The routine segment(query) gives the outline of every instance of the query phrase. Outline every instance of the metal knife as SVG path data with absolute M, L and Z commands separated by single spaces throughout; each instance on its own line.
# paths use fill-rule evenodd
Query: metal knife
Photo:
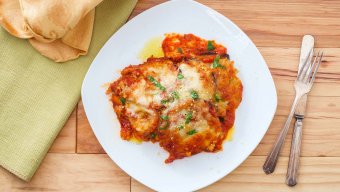
M 302 128 L 302 121 L 304 118 L 306 108 L 307 100 L 307 95 L 304 95 L 300 100 L 295 111 L 294 117 L 295 115 L 296 121 L 294 127 L 292 140 L 289 160 L 287 173 L 286 178 L 286 184 L 291 187 L 296 185 L 297 183 L 297 174 L 299 166 L 299 161 L 301 148 Z M 310 50 L 313 49 L 314 45 L 314 40 L 313 36 L 309 35 L 305 35 L 303 38 L 301 47 L 299 69 L 300 70 Z

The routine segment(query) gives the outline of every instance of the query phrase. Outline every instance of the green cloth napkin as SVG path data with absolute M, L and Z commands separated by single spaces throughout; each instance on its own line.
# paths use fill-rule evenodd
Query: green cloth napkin
M 80 92 L 83 79 L 91 63 L 100 49 L 112 34 L 121 26 L 125 23 L 138 0 L 104 0 L 96 9 L 95 23 L 91 45 L 88 54 L 75 60 L 64 63 L 56 63 L 42 56 L 35 50 L 31 46 L 28 41 L 13 37 L 1 28 L 0 31 L 0 165 L 22 179 L 28 181 L 31 179 L 59 132 L 67 120 L 80 98 Z

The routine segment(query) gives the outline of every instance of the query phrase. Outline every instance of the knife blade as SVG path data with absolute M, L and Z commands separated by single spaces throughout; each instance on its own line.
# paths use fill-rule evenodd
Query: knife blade
M 309 35 L 305 35 L 303 38 L 301 46 L 300 56 L 300 60 L 298 68 L 298 70 L 299 72 L 301 68 L 307 57 L 310 50 L 313 49 L 314 45 L 314 40 L 313 36 Z M 295 117 L 298 118 L 304 118 L 305 111 L 306 109 L 307 99 L 307 95 L 304 95 L 300 100 L 297 106 L 295 113 Z
M 294 115 L 296 119 L 296 121 L 294 127 L 291 147 L 290 151 L 290 155 L 288 165 L 286 180 L 286 184 L 291 187 L 296 185 L 297 183 L 297 175 L 299 164 L 299 160 L 301 148 L 302 128 L 302 121 L 304 117 L 306 108 L 307 100 L 307 95 L 304 95 L 300 100 L 295 111 Z M 302 42 L 300 55 L 299 72 L 307 57 L 308 53 L 313 49 L 314 45 L 314 40 L 313 36 L 309 35 L 305 35 Z

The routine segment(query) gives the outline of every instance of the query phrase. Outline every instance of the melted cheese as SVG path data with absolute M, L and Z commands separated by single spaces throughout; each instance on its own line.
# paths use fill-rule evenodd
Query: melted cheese
M 163 67 L 151 67 L 146 70 L 150 73 L 152 74 L 156 74 L 152 76 L 159 81 L 161 85 L 165 87 L 167 92 L 171 91 L 173 87 L 177 77 L 176 75 L 177 75 L 176 71 L 170 70 L 169 71 L 169 67 L 166 65 L 161 66 Z
M 161 92 L 160 90 L 153 87 L 149 87 L 144 79 L 140 81 L 140 82 L 136 88 L 132 90 L 131 99 L 137 103 L 145 106 L 149 106 L 151 102 L 155 102 L 159 103 L 161 102 L 161 98 L 160 94 Z
M 213 91 L 213 84 L 212 84 L 208 82 L 203 82 L 207 80 L 203 78 L 202 79 L 202 74 L 198 71 L 197 67 L 192 66 L 186 63 L 181 63 L 179 66 L 177 73 L 175 76 L 175 81 L 173 75 L 168 82 L 169 87 L 167 87 L 168 93 L 170 96 L 173 91 L 177 91 L 179 98 L 174 100 L 173 102 L 167 103 L 167 109 L 163 112 L 166 113 L 173 108 L 181 104 L 193 99 L 191 93 L 193 91 L 197 92 L 199 99 L 208 100 L 212 99 Z M 180 72 L 183 76 L 182 80 L 177 78 L 177 77 Z
M 193 135 L 188 134 L 189 131 L 195 130 L 196 134 L 194 135 L 203 133 L 208 131 L 209 133 L 212 128 L 209 125 L 207 117 L 203 115 L 203 113 L 208 114 L 207 104 L 205 104 L 203 100 L 195 102 L 187 101 L 189 102 L 184 105 L 186 107 L 178 109 L 173 109 L 170 113 L 169 117 L 171 124 L 169 130 L 172 132 L 178 132 L 181 138 L 185 140 L 189 138 Z M 187 121 L 186 123 L 186 118 L 188 113 L 192 113 L 192 118 Z
M 180 136 L 184 139 L 189 138 L 193 135 L 188 135 L 187 133 L 192 130 L 195 130 L 197 133 L 194 134 L 199 134 L 205 131 L 208 131 L 210 128 L 206 119 L 205 119 L 200 116 L 196 121 L 192 121 L 192 122 L 188 124 L 184 124 L 184 128 L 179 130 L 179 132 Z
M 146 73 L 156 79 L 162 86 L 166 88 L 165 92 L 162 92 L 159 88 L 155 86 L 147 80 L 141 79 L 136 86 L 131 88 L 127 88 L 128 92 L 131 92 L 131 96 L 129 98 L 133 101 L 141 105 L 148 106 L 152 103 L 162 104 L 162 100 L 166 100 L 172 97 L 173 92 L 176 91 L 179 98 L 172 98 L 171 102 L 166 102 L 167 108 L 164 112 L 165 114 L 174 107 L 189 100 L 193 100 L 191 93 L 193 91 L 197 92 L 199 99 L 208 100 L 212 99 L 213 91 L 213 85 L 208 82 L 203 82 L 208 80 L 202 77 L 203 73 L 198 71 L 198 67 L 192 66 L 186 63 L 181 63 L 177 71 L 170 70 L 168 65 L 156 66 L 147 68 Z M 178 74 L 181 73 L 184 78 L 178 80 Z
M 212 87 L 210 88 L 204 87 L 203 83 L 204 79 L 201 76 L 200 72 L 194 67 L 184 63 L 179 66 L 179 68 L 182 73 L 184 77 L 183 79 L 179 80 L 181 84 L 180 89 L 179 87 L 178 91 L 183 98 L 184 100 L 192 98 L 191 97 L 190 91 L 195 91 L 197 92 L 200 99 L 208 100 L 211 99 L 213 93 L 212 92 Z
M 154 121 L 155 115 L 154 111 L 152 110 L 136 104 L 128 102 L 127 104 L 126 102 L 126 108 L 127 112 L 129 115 L 132 126 L 139 132 L 143 132 L 147 131 L 151 128 Z

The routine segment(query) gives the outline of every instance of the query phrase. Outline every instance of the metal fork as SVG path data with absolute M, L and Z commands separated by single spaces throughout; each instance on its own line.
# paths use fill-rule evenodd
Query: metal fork
M 290 125 L 292 119 L 297 105 L 301 97 L 306 94 L 310 91 L 313 84 L 319 67 L 323 56 L 323 53 L 318 52 L 312 63 L 312 60 L 314 51 L 315 50 L 311 49 L 308 54 L 307 58 L 304 63 L 302 67 L 299 71 L 297 78 L 294 85 L 296 95 L 288 117 L 276 141 L 263 166 L 263 171 L 267 174 L 274 172 L 275 168 L 278 158 L 280 152 L 286 136 L 288 132 Z

